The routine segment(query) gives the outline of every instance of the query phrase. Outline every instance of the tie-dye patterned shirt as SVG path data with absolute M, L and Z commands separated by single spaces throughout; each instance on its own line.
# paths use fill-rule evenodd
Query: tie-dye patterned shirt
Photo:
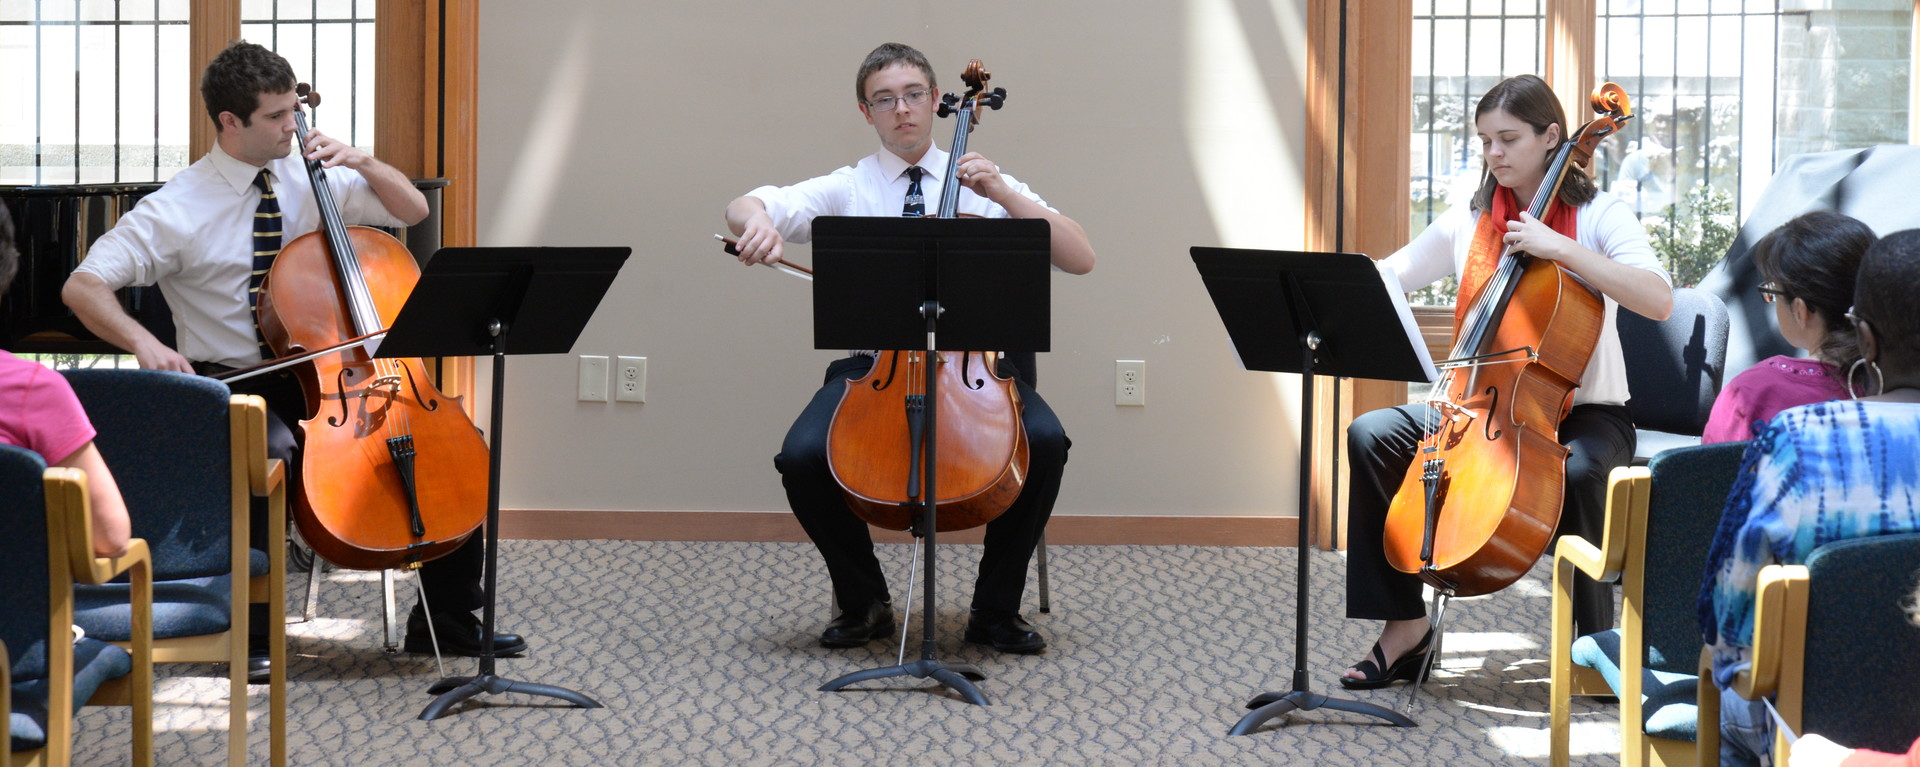
M 1816 547 L 1836 540 L 1920 531 L 1920 404 L 1846 400 L 1811 404 L 1782 411 L 1750 442 L 1728 499 L 1708 559 L 1699 608 L 1706 643 L 1713 647 L 1715 681 L 1725 687 L 1750 661 L 1758 571 L 1770 564 L 1804 564 Z

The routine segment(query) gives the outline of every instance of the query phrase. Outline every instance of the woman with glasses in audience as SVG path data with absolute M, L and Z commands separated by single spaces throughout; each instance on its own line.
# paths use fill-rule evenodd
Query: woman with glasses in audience
M 1854 384 L 1847 398 L 1785 409 L 1756 431 L 1745 453 L 1712 545 L 1698 603 L 1704 638 L 1713 656 L 1713 682 L 1721 688 L 1722 765 L 1757 765 L 1769 746 L 1771 729 L 1761 701 L 1747 701 L 1728 689 L 1735 675 L 1750 666 L 1757 575 L 1770 564 L 1803 564 L 1817 547 L 1837 540 L 1920 531 L 1920 372 L 1920 307 L 1911 298 L 1920 281 L 1920 230 L 1906 230 L 1873 243 L 1862 258 L 1852 308 L 1840 316 L 1854 327 L 1859 357 L 1843 374 Z
M 1850 382 L 1846 374 L 1860 356 L 1854 330 L 1843 316 L 1852 302 L 1861 257 L 1876 238 L 1872 230 L 1856 219 L 1832 211 L 1816 211 L 1799 216 L 1763 237 L 1750 251 L 1761 276 L 1760 296 L 1772 306 L 1782 338 L 1813 356 L 1805 358 L 1779 355 L 1760 361 L 1728 382 L 1718 395 L 1701 438 L 1704 443 L 1750 440 L 1756 424 L 1764 424 L 1780 411 L 1800 405 L 1846 398 Z

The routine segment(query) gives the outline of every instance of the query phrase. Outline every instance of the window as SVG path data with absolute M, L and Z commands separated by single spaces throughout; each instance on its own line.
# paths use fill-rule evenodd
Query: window
M 189 0 L 0 0 L 0 72 L 8 72 L 7 87 L 0 89 L 0 185 L 94 184 L 165 181 L 195 159 L 187 156 L 191 121 L 206 117 L 187 114 L 194 74 L 189 72 Z M 276 50 L 291 63 L 299 80 L 310 83 L 327 98 L 312 118 L 314 126 L 371 151 L 374 95 L 374 0 L 241 0 L 242 37 Z
M 106 2 L 91 0 L 0 0 L 0 72 L 7 72 L 7 87 L 0 89 L 0 184 L 60 184 L 162 181 L 187 165 L 188 1 Z

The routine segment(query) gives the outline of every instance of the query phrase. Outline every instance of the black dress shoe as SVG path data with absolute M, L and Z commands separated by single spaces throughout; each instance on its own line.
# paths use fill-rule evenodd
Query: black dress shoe
M 964 636 L 967 642 L 992 645 L 997 651 L 1013 653 L 1035 653 L 1046 649 L 1046 639 L 1017 613 L 1001 613 L 977 610 L 972 612 Z
M 470 612 L 436 613 L 432 618 L 434 633 L 430 633 L 425 614 L 417 606 L 408 617 L 407 634 L 403 647 L 406 652 L 431 655 L 434 651 L 433 638 L 437 634 L 440 651 L 445 655 L 477 657 L 482 654 L 482 622 Z M 495 629 L 492 653 L 496 656 L 522 654 L 527 648 L 527 642 L 520 635 L 502 632 Z
M 271 662 L 267 636 L 249 636 L 249 655 L 247 661 L 248 674 L 247 678 L 249 684 L 270 684 Z
M 878 602 L 865 607 L 846 610 L 828 623 L 820 638 L 820 643 L 825 647 L 846 648 L 864 645 L 874 640 L 892 636 L 895 629 L 894 618 L 890 602 Z

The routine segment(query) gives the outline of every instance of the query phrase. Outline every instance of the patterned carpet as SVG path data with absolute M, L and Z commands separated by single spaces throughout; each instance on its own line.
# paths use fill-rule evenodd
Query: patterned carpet
M 369 573 L 329 573 L 316 621 L 289 626 L 291 765 L 814 765 L 818 764 L 1229 765 L 1274 763 L 1443 765 L 1547 763 L 1547 566 L 1500 594 L 1455 602 L 1441 668 L 1412 713 L 1416 730 L 1325 709 L 1278 718 L 1246 737 L 1226 737 L 1252 695 L 1291 686 L 1294 549 L 1120 546 L 1052 546 L 1052 614 L 1027 613 L 1052 642 L 1041 656 L 1002 655 L 959 641 L 978 547 L 958 545 L 943 548 L 939 623 L 941 658 L 974 663 L 989 676 L 978 685 L 993 705 L 979 708 L 917 679 L 887 680 L 866 690 L 822 694 L 815 688 L 840 674 L 894 663 L 895 645 L 829 651 L 815 642 L 830 609 L 825 570 L 808 544 L 597 541 L 504 541 L 501 627 L 529 635 L 530 655 L 499 662 L 502 677 L 578 689 L 607 705 L 590 711 L 520 694 L 487 695 L 435 723 L 417 721 L 437 673 L 432 657 L 383 653 L 379 577 Z M 161 765 L 215 765 L 223 759 L 225 687 L 218 666 L 159 666 L 156 748 Z M 1311 686 L 1319 692 L 1402 708 L 1406 687 L 1358 693 L 1338 690 L 1334 676 L 1365 653 L 1378 626 L 1344 619 L 1342 554 L 1313 552 Z M 122 764 L 127 760 L 127 709 L 83 710 L 76 765 Z M 1575 699 L 1574 764 L 1618 764 L 1613 706 Z M 267 761 L 264 687 L 255 686 L 252 763 Z M 910 546 L 881 547 L 900 602 Z M 299 609 L 306 575 L 294 575 L 290 611 Z M 474 660 L 449 660 L 449 673 L 471 674 Z M 919 657 L 917 594 L 909 659 Z M 402 611 L 412 602 L 412 583 L 402 579 Z

